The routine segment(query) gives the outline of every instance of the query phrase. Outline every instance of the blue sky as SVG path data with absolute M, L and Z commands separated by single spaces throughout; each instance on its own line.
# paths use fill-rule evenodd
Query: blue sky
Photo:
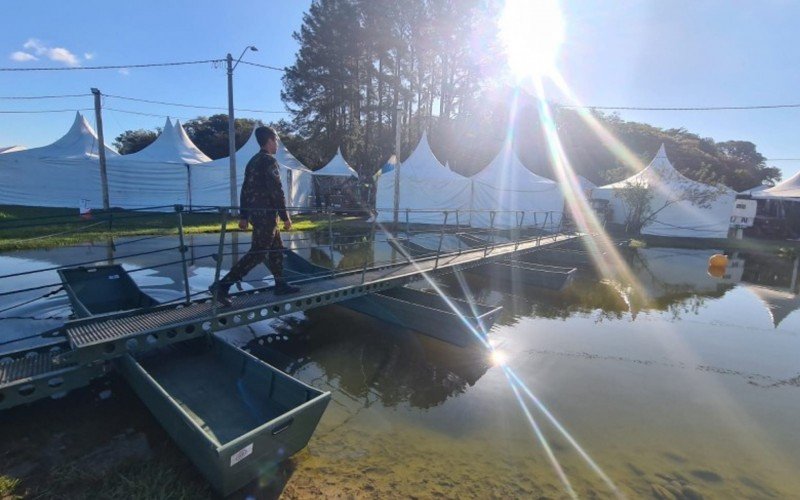
M 621 1 L 585 0 L 562 3 L 566 19 L 566 39 L 558 66 L 568 83 L 583 102 L 590 105 L 660 107 L 751 105 L 800 103 L 800 38 L 795 21 L 800 18 L 800 2 L 778 0 L 748 1 L 625 0 Z M 208 1 L 71 2 L 44 0 L 17 4 L 4 18 L 4 28 L 0 33 L 0 67 L 130 64 L 223 58 L 228 51 L 237 56 L 246 45 L 255 44 L 260 52 L 246 54 L 246 60 L 274 66 L 291 65 L 297 46 L 290 34 L 298 28 L 311 0 L 261 1 L 252 0 Z M 156 100 L 226 107 L 226 79 L 224 67 L 199 66 L 101 71 L 0 73 L 0 96 L 42 95 L 88 93 L 90 87 L 99 87 L 103 93 Z M 753 141 L 767 158 L 800 158 L 800 144 L 797 139 L 800 109 L 699 112 L 620 112 L 622 118 L 647 122 L 660 127 L 681 127 L 716 140 L 740 139 Z M 19 143 L 29 147 L 47 144 L 61 136 L 73 120 L 72 112 L 23 115 L 0 114 L 0 147 Z M 166 115 L 184 119 L 213 112 L 107 99 L 104 107 L 161 115 L 157 118 L 106 110 L 103 117 L 108 142 L 125 129 L 161 127 Z M 235 73 L 235 107 L 282 111 L 279 73 L 240 64 Z M 35 101 L 0 101 L 1 110 L 39 110 L 92 108 L 92 97 Z M 783 169 L 786 177 L 800 170 L 800 161 L 770 163 Z M 286 115 L 239 113 L 269 120 Z M 19 52 L 39 59 L 24 61 Z M 86 116 L 94 123 L 91 111 Z

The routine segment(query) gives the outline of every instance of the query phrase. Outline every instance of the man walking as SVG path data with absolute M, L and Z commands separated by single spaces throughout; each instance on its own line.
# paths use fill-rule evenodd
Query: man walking
M 239 229 L 246 230 L 249 222 L 253 227 L 251 248 L 218 283 L 214 283 L 209 289 L 217 302 L 224 306 L 231 306 L 229 291 L 234 282 L 241 281 L 248 272 L 265 260 L 275 280 L 274 294 L 281 295 L 295 293 L 300 289 L 287 283 L 283 275 L 283 246 L 276 220 L 279 216 L 283 223 L 284 230 L 291 230 L 292 222 L 286 210 L 285 196 L 281 183 L 279 167 L 274 155 L 277 150 L 277 135 L 274 129 L 262 126 L 255 129 L 255 136 L 261 149 L 248 163 L 245 170 L 245 178 L 240 195 L 240 212 Z

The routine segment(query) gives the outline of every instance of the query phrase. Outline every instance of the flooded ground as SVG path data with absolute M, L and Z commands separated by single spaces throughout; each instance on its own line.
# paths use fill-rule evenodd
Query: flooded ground
M 478 343 L 461 348 L 334 306 L 226 332 L 226 338 L 302 381 L 332 393 L 332 400 L 307 448 L 233 497 L 336 497 L 569 498 L 571 489 L 580 498 L 614 498 L 614 489 L 630 498 L 790 498 L 800 495 L 800 435 L 796 432 L 800 401 L 800 300 L 797 295 L 797 257 L 737 253 L 719 279 L 708 274 L 707 259 L 715 250 L 644 248 L 622 252 L 634 280 L 612 280 L 584 266 L 575 281 L 562 291 L 514 287 L 471 273 L 441 279 L 436 285 L 449 295 L 504 307 L 488 336 L 497 353 L 493 357 Z M 211 495 L 203 480 L 124 382 L 114 376 L 55 401 L 45 401 L 0 414 L 0 474 L 21 480 L 15 492 L 32 497 L 97 496 L 125 493 L 124 484 L 153 487 L 152 497 L 194 498 Z M 163 301 L 180 297 L 183 289 L 181 265 L 144 269 L 178 257 L 177 250 L 126 259 L 118 256 L 176 246 L 174 240 L 157 239 L 118 246 L 115 255 L 129 270 L 146 269 L 131 275 L 145 290 Z M 25 336 L 59 324 L 71 311 L 62 293 L 0 313 L 3 339 Z M 106 257 L 104 246 L 0 255 L 0 275 Z M 351 246 L 302 251 L 318 264 L 348 269 L 393 258 L 388 244 L 371 248 L 356 240 Z M 194 237 L 195 262 L 189 267 L 192 292 L 201 292 L 214 278 L 214 237 Z M 0 292 L 58 282 L 54 272 L 0 280 Z M 46 288 L 21 296 L 0 296 L 0 310 L 48 293 Z M 533 257 L 549 263 L 575 261 L 575 256 L 550 252 Z M 261 269 L 250 277 L 259 282 L 267 273 Z M 41 340 L 31 339 L 8 346 L 19 347 Z

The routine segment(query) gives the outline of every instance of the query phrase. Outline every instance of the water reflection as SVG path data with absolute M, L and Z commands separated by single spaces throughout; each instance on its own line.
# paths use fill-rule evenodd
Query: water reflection
M 462 348 L 402 329 L 392 327 L 375 319 L 335 306 L 308 311 L 305 320 L 290 322 L 269 337 L 254 339 L 246 347 L 255 355 L 286 372 L 293 375 L 310 368 L 318 370 L 326 385 L 343 392 L 369 406 L 377 400 L 382 406 L 391 407 L 406 403 L 415 408 L 431 408 L 463 393 L 483 376 L 492 364 L 488 352 L 481 347 L 473 346 Z
M 707 258 L 720 250 L 627 249 L 623 252 L 641 288 L 632 283 L 602 279 L 579 248 L 532 253 L 533 261 L 581 268 L 578 278 L 563 292 L 496 286 L 487 280 L 465 274 L 436 278 L 447 294 L 505 308 L 488 337 L 507 354 L 507 363 L 631 498 L 645 497 L 672 485 L 711 497 L 792 497 L 800 488 L 793 472 L 799 467 L 796 415 L 800 408 L 800 386 L 796 353 L 800 349 L 797 257 L 729 252 L 730 264 L 721 278 L 707 274 Z M 492 366 L 487 352 L 480 348 L 460 348 L 336 307 L 328 307 L 228 332 L 259 357 L 306 382 L 333 392 L 333 400 L 307 452 L 297 459 L 288 492 L 303 496 L 344 496 L 348 487 L 386 497 L 433 496 L 440 482 L 442 495 L 470 497 L 559 497 L 563 492 L 542 456 L 502 371 Z M 182 295 L 183 278 L 174 237 L 118 242 L 114 257 L 148 293 L 165 300 Z M 343 270 L 400 258 L 379 232 L 374 242 L 362 234 L 336 233 L 332 244 L 327 231 L 287 236 L 287 244 L 318 265 Z M 5 254 L 0 263 L 6 273 L 106 258 L 108 249 L 103 245 Z M 197 235 L 186 238 L 190 248 L 189 280 L 192 292 L 202 292 L 214 278 L 217 236 Z M 542 429 L 581 497 L 601 496 L 606 490 L 596 484 L 564 440 L 546 426 Z M 59 316 L 47 324 L 63 322 L 70 311 L 63 293 L 16 308 L 0 315 Z M 0 291 L 59 281 L 55 271 L 0 281 Z M 5 332 L 41 331 L 43 320 L 2 319 Z M 44 290 L 15 298 L 0 296 L 0 309 L 48 292 Z M 254 271 L 247 286 L 256 286 L 270 279 L 265 267 Z M 225 272 L 235 258 L 231 240 L 221 267 Z M 427 247 L 438 245 L 438 235 L 418 239 Z M 240 256 L 249 244 L 249 235 L 239 235 Z M 459 244 L 446 235 L 443 247 Z

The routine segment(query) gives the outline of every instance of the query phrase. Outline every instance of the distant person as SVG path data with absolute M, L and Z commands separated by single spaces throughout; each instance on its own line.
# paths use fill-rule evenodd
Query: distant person
M 259 264 L 265 261 L 275 280 L 274 295 L 284 295 L 298 292 L 299 288 L 289 284 L 283 276 L 283 247 L 277 223 L 278 216 L 283 222 L 284 230 L 291 230 L 292 222 L 287 212 L 284 192 L 281 183 L 279 167 L 274 155 L 277 150 L 277 135 L 274 129 L 262 126 L 255 129 L 255 135 L 261 150 L 249 160 L 245 170 L 245 178 L 240 195 L 240 212 L 239 229 L 246 230 L 249 222 L 253 227 L 251 248 L 218 283 L 214 283 L 209 289 L 217 302 L 224 306 L 230 306 L 232 302 L 229 296 L 230 287 L 235 283 L 242 280 L 246 274 Z

